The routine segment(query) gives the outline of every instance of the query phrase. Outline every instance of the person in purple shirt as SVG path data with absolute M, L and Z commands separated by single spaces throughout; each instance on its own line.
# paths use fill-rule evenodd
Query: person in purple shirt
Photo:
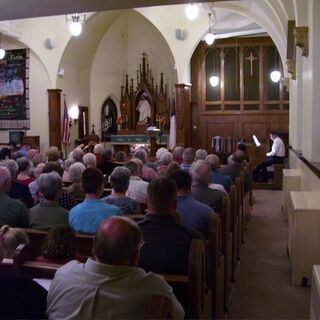
M 213 210 L 208 206 L 192 198 L 191 193 L 191 189 L 192 179 L 190 175 L 187 171 L 179 170 L 172 173 L 169 178 L 175 182 L 177 187 L 177 210 L 180 214 L 180 219 L 181 224 L 187 227 L 195 230 L 202 234 L 205 239 L 208 239 L 209 235 L 209 220 L 211 215 L 215 214 Z

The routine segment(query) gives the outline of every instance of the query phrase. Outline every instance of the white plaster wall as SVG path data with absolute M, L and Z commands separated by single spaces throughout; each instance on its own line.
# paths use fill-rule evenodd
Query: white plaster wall
M 48 101 L 47 90 L 50 86 L 50 80 L 47 71 L 37 55 L 30 49 L 30 56 L 29 65 L 30 69 L 29 80 L 29 92 L 30 114 L 30 130 L 27 130 L 27 135 L 40 135 L 40 145 L 41 151 L 45 151 L 48 147 L 49 141 L 48 118 Z M 16 49 L 27 48 L 24 45 L 11 39 L 10 42 L 10 46 L 7 46 L 7 49 Z M 9 142 L 9 130 L 0 130 L 0 142 Z
M 314 175 L 310 169 L 295 155 L 294 155 L 291 151 L 289 155 L 290 159 L 290 169 L 300 169 L 301 171 L 301 191 L 319 191 L 320 193 L 320 179 Z
M 171 91 L 171 89 L 177 81 L 176 73 L 174 69 L 174 62 L 169 47 L 160 33 L 150 22 L 137 12 L 129 11 L 120 16 L 108 30 L 101 41 L 97 50 L 92 64 L 90 82 L 90 112 L 91 122 L 100 127 L 100 113 L 102 105 L 106 98 L 111 95 L 120 101 L 120 88 L 124 83 L 124 74 L 128 73 L 130 78 L 134 77 L 134 84 L 136 87 L 136 71 L 141 63 L 142 53 L 144 52 L 148 55 L 149 66 L 152 70 L 156 83 L 160 84 L 160 73 L 164 72 L 164 82 L 168 84 L 168 95 Z M 121 37 L 124 33 L 125 38 Z

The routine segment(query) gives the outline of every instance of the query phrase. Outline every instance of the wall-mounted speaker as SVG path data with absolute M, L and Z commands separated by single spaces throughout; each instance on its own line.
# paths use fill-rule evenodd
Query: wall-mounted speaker
M 55 47 L 55 43 L 54 42 L 51 38 L 47 38 L 44 43 L 46 48 L 49 50 L 53 49 Z
M 187 36 L 188 33 L 186 29 L 178 28 L 175 31 L 175 35 L 176 39 L 182 41 L 186 40 Z
M 64 75 L 64 70 L 65 72 L 64 68 L 60 68 L 58 72 L 58 76 L 61 77 L 65 76 Z

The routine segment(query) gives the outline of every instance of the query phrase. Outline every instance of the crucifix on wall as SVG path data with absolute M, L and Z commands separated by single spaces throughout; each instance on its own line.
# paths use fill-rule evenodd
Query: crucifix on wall
M 258 58 L 254 56 L 252 52 L 250 52 L 250 55 L 248 57 L 244 58 L 250 62 L 250 76 L 253 76 L 253 62 Z

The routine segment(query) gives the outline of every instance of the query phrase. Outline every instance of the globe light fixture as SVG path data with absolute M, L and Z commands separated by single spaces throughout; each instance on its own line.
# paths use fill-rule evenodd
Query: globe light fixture
M 6 53 L 4 48 L 2 48 L 1 43 L 1 39 L 2 35 L 0 32 L 0 60 L 2 60 L 4 58 L 5 54 Z
M 205 37 L 205 41 L 208 45 L 212 45 L 214 42 L 216 38 L 216 36 L 212 33 L 211 28 L 211 23 L 210 25 L 211 19 L 211 13 L 208 13 L 208 17 L 209 25 L 208 32 Z
M 6 53 L 4 49 L 2 48 L 0 48 L 0 60 L 1 60 L 5 57 L 5 53 Z
M 196 19 L 198 15 L 199 11 L 199 7 L 195 4 L 191 3 L 190 5 L 189 3 L 185 9 L 185 13 L 188 19 L 192 21 Z
M 211 76 L 209 79 L 210 84 L 213 88 L 214 87 L 218 86 L 219 82 L 220 81 L 218 76 Z
M 275 83 L 279 82 L 281 78 L 281 73 L 277 70 L 275 70 L 271 72 L 270 75 L 271 80 Z
M 85 15 L 83 14 L 81 15 L 76 13 L 66 17 L 67 21 L 68 24 L 69 22 L 69 30 L 71 34 L 71 35 L 76 37 L 80 35 L 83 29 L 83 26 L 85 22 Z
M 216 37 L 215 36 L 213 33 L 209 32 L 210 33 L 207 33 L 205 37 L 205 41 L 208 45 L 212 45 L 214 42 Z

